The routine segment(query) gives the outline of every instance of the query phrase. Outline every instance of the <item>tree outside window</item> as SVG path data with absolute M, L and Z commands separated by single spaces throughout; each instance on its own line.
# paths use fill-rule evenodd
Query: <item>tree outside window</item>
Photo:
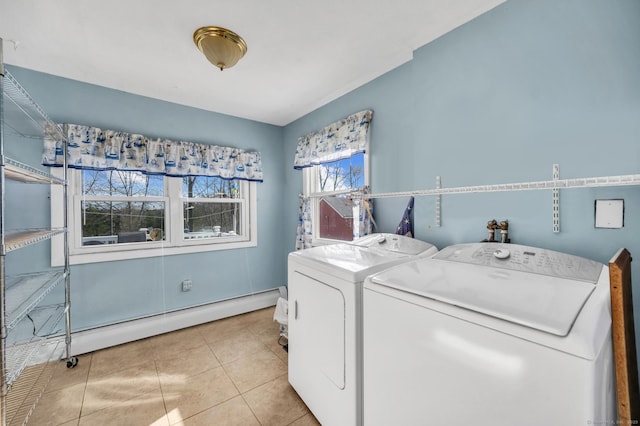
M 217 177 L 191 176 L 183 178 L 183 196 L 186 200 L 183 204 L 184 230 L 185 239 L 197 238 L 207 236 L 211 237 L 235 235 L 241 234 L 241 212 L 242 206 L 239 181 L 235 180 L 228 180 Z
M 146 175 L 138 172 L 109 170 L 105 171 L 83 170 L 82 175 L 82 199 L 81 203 L 82 237 L 82 245 L 93 245 L 132 242 L 142 242 L 162 239 L 165 231 L 165 202 L 160 199 L 164 194 L 163 176 Z

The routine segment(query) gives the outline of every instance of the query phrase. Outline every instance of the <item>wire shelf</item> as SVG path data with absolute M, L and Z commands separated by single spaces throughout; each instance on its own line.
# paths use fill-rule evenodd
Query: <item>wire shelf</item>
M 52 121 L 49 117 L 27 92 L 9 72 L 5 70 L 3 85 L 3 94 L 4 98 L 3 113 L 3 123 L 16 134 L 23 137 L 40 139 L 47 138 L 54 140 L 61 141 L 65 140 L 64 134 L 61 127 Z
M 18 424 L 24 425 L 29 424 L 29 419 L 36 405 L 40 399 L 52 377 L 55 370 L 55 362 L 47 362 L 27 367 L 21 374 L 17 380 L 13 382 L 7 396 L 6 406 L 7 416 L 7 424 L 13 425 Z M 58 353 L 62 346 L 62 342 L 51 342 L 46 345 L 51 345 L 56 344 L 58 347 Z M 50 351 L 55 354 L 56 349 Z
M 65 229 L 33 229 L 31 230 L 25 230 L 7 231 L 5 234 L 5 249 L 7 253 L 11 251 L 26 247 L 26 246 L 47 240 L 54 236 L 65 232 Z
M 33 273 L 6 277 L 6 289 L 5 293 L 7 324 L 7 329 L 12 329 L 59 284 L 64 281 L 66 274 L 62 271 L 48 271 L 50 272 Z
M 532 190 L 546 190 L 570 188 L 603 187 L 640 185 L 640 174 L 629 175 L 596 177 L 565 179 L 558 179 L 543 181 L 470 186 L 460 187 L 438 188 L 423 190 L 358 195 L 359 197 L 372 199 L 410 196 L 460 194 L 491 192 L 508 192 Z
M 41 170 L 29 165 L 20 162 L 7 157 L 4 158 L 5 175 L 7 179 L 27 183 L 58 184 L 62 185 L 66 182 L 64 180 L 51 175 L 49 172 Z
M 25 323 L 25 331 L 18 333 L 11 333 L 23 335 L 22 341 L 16 342 L 7 342 L 6 351 L 6 374 L 5 378 L 7 386 L 12 384 L 18 377 L 26 367 L 44 362 L 54 358 L 63 359 L 62 348 L 59 346 L 65 347 L 64 336 L 48 337 L 62 330 L 58 327 L 62 322 L 65 312 L 64 305 L 59 305 L 55 305 L 40 307 L 32 312 L 35 328 L 35 334 L 31 332 L 30 325 Z M 23 337 L 28 333 L 32 334 L 30 337 Z

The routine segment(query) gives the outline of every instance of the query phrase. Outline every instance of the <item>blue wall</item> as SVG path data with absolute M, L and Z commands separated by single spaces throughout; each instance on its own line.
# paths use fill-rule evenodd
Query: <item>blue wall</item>
M 258 213 L 258 247 L 252 248 L 72 266 L 72 328 L 76 330 L 163 312 L 286 285 L 286 262 L 273 259 L 286 259 L 286 248 L 282 245 L 283 222 L 280 217 L 284 196 L 281 190 L 284 179 L 285 162 L 282 156 L 283 128 L 204 111 L 14 67 L 6 67 L 55 122 L 69 122 L 144 134 L 148 136 L 232 146 L 262 152 L 264 183 L 257 183 Z M 25 185 L 11 184 L 7 189 L 8 228 L 49 224 L 49 203 L 45 195 L 24 197 Z M 50 254 L 47 245 L 38 245 L 12 253 L 8 268 L 14 273 L 49 264 Z M 39 164 L 43 146 L 36 141 L 8 138 L 7 155 L 20 160 Z M 180 284 L 183 279 L 192 279 L 194 288 L 189 292 L 180 292 Z M 43 191 L 42 186 L 29 187 L 27 191 Z
M 640 166 L 640 2 L 633 0 L 602 1 L 598 0 L 511 0 L 415 52 L 413 60 L 287 126 L 284 135 L 287 160 L 286 223 L 295 224 L 297 196 L 302 190 L 300 173 L 291 166 L 297 138 L 351 113 L 366 108 L 372 108 L 372 193 L 434 188 L 438 174 L 446 187 L 552 180 L 552 164 L 560 164 L 560 178 L 639 174 Z M 416 237 L 436 244 L 439 248 L 456 243 L 479 241 L 487 237 L 486 222 L 490 219 L 509 219 L 512 242 L 563 251 L 607 263 L 620 247 L 627 247 L 637 258 L 640 254 L 640 187 L 560 190 L 560 233 L 552 233 L 552 191 L 454 195 L 442 196 L 442 227 L 435 227 L 435 197 L 417 197 L 414 211 Z M 622 198 L 625 202 L 624 229 L 594 229 L 594 199 Z M 374 214 L 382 232 L 394 232 L 407 199 L 375 200 Z M 640 343 L 640 261 L 633 262 L 636 332 Z M 292 224 L 287 241 L 294 241 L 295 228 Z

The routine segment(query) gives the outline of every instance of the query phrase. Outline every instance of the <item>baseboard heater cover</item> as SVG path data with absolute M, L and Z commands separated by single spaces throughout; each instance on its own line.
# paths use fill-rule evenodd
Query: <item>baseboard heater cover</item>
M 124 322 L 76 332 L 71 334 L 71 352 L 73 356 L 83 354 L 153 336 L 229 317 L 246 313 L 276 305 L 277 299 L 287 292 L 285 286 L 273 289 L 215 302 L 208 304 Z

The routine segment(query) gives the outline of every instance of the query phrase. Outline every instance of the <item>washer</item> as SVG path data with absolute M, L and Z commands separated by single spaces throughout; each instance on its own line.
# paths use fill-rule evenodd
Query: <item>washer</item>
M 438 252 L 434 245 L 395 234 L 374 234 L 348 244 L 344 243 L 316 247 L 291 253 L 288 257 L 288 304 L 289 308 L 288 327 L 288 362 L 289 382 L 322 425 L 362 425 L 362 404 L 361 381 L 362 370 L 361 303 L 363 281 L 366 276 L 397 264 L 409 261 L 419 256 L 428 256 Z
M 539 425 L 543 424 L 566 425 L 608 424 L 616 420 L 608 267 L 587 259 L 543 249 L 509 244 L 480 243 L 449 246 L 428 259 L 415 260 L 373 275 L 366 279 L 363 290 L 364 404 L 364 424 L 369 425 Z

